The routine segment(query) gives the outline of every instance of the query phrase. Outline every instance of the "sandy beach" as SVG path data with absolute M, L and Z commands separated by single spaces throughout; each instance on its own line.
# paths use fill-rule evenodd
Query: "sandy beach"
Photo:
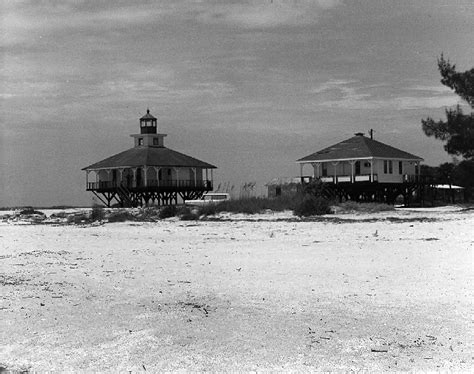
M 472 287 L 473 273 L 474 211 L 450 207 L 438 209 L 409 209 L 373 214 L 337 214 L 303 222 L 288 213 L 268 213 L 254 216 L 223 214 L 209 221 L 180 221 L 174 218 L 155 222 L 128 222 L 93 225 L 40 224 L 0 222 L 0 366 L 11 370 L 48 371 L 212 371 L 336 371 L 473 370 Z

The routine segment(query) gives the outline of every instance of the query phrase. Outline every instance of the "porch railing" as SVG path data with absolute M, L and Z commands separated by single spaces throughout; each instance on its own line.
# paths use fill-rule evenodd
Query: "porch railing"
M 351 175 L 339 175 L 337 176 L 324 176 L 320 178 L 321 181 L 327 183 L 333 183 L 336 179 L 336 183 L 351 183 L 352 179 Z M 371 175 L 369 174 L 362 174 L 360 175 L 354 175 L 354 182 L 370 182 L 371 180 Z M 373 180 L 374 182 L 378 181 L 378 176 L 377 174 L 373 174 Z
M 87 190 L 102 190 L 118 188 L 120 185 L 129 189 L 154 187 L 155 188 L 165 188 L 188 189 L 199 189 L 212 190 L 212 181 L 206 180 L 162 180 L 150 179 L 146 181 L 146 187 L 145 185 L 145 181 L 124 181 L 120 182 L 116 181 L 110 181 L 88 182 L 87 185 Z

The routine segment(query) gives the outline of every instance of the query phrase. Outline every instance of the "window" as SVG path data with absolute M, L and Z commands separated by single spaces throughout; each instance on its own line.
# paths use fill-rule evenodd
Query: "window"
M 277 196 L 281 196 L 282 192 L 281 186 L 276 186 L 276 188 L 275 195 Z
M 138 138 L 138 144 L 139 146 L 143 145 L 144 139 L 142 138 Z
M 391 160 L 384 160 L 384 174 L 393 174 L 393 161 Z
M 403 174 L 403 165 L 402 161 L 399 161 L 399 166 L 398 164 L 399 168 L 399 174 Z

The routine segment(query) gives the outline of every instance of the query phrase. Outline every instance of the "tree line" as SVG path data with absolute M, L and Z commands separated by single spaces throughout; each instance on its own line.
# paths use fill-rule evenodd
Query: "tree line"
M 448 163 L 444 163 L 436 167 L 422 166 L 422 173 L 427 176 L 431 177 L 434 183 L 441 184 L 458 185 L 466 188 L 466 198 L 472 198 L 474 194 L 474 112 L 469 113 L 465 113 L 459 105 L 454 108 L 446 108 L 446 120 L 439 119 L 437 122 L 430 117 L 422 120 L 422 129 L 427 136 L 436 138 L 444 142 L 444 148 L 448 154 L 453 156 L 453 162 Z M 458 72 L 455 65 L 445 58 L 442 54 L 438 60 L 438 68 L 441 75 L 441 83 L 451 89 L 465 101 L 474 110 L 474 68 L 463 72 Z

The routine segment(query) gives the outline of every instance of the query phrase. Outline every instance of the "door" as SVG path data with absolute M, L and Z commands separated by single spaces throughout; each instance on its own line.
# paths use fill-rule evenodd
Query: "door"
M 360 175 L 361 173 L 361 166 L 360 161 L 356 161 L 355 166 L 355 175 Z
M 137 187 L 141 187 L 142 185 L 142 170 L 141 168 L 137 168 L 136 175 L 136 185 Z

